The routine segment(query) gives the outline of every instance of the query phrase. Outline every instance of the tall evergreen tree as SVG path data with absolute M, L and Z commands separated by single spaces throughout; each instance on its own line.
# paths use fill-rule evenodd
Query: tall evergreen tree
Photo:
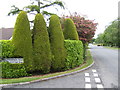
M 48 73 L 50 71 L 51 63 L 51 52 L 50 47 L 49 38 L 46 25 L 45 21 L 42 15 L 41 14 L 37 14 L 35 18 L 33 32 L 33 51 L 34 67 L 35 71 L 42 71 L 44 73 Z
M 64 38 L 63 33 L 61 27 L 60 21 L 58 16 L 56 15 L 52 15 L 50 19 L 50 23 L 48 31 L 49 31 L 50 42 L 51 46 L 51 50 L 53 55 L 52 64 L 52 70 L 54 71 L 58 71 L 62 70 L 63 67 L 64 69 L 65 64 L 65 60 L 66 54 L 64 46 Z
M 12 38 L 12 42 L 15 47 L 15 54 L 19 56 L 22 56 L 24 59 L 24 63 L 28 72 L 29 71 L 31 70 L 30 66 L 32 65 L 32 41 L 30 27 L 28 18 L 26 12 L 22 11 L 21 11 L 18 16 L 14 27 L 13 37 Z
M 75 40 L 79 40 L 78 34 L 76 28 L 76 27 L 73 21 L 71 20 L 73 19 L 68 18 L 65 20 L 64 27 L 64 31 L 63 31 L 65 39 Z

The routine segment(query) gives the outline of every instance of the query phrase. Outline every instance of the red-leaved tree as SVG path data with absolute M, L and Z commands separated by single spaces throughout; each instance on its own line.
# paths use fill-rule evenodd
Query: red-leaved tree
M 82 18 L 79 14 L 75 13 L 73 15 L 67 16 L 63 15 L 61 18 L 62 27 L 64 28 L 64 20 L 67 18 L 71 18 L 74 22 L 74 23 L 76 26 L 79 37 L 79 41 L 80 40 L 84 43 L 90 42 L 94 36 L 95 32 L 97 28 L 96 29 L 97 23 L 94 23 L 94 20 L 88 20 L 83 17 Z

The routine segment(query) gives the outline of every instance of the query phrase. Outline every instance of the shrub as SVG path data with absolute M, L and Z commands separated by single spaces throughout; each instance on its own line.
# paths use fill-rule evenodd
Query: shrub
M 1 52 L 0 57 L 3 58 L 8 58 L 15 57 L 14 54 L 14 47 L 11 42 L 11 40 L 0 40 L 0 44 L 2 52 L 1 50 L 0 54 Z
M 53 55 L 52 62 L 52 68 L 51 66 L 52 71 L 59 71 L 63 69 L 65 65 L 65 60 L 66 54 L 64 46 L 64 38 L 60 23 L 60 21 L 57 15 L 52 15 L 50 18 L 50 24 L 48 30 L 50 39 L 51 49 Z
M 29 76 L 30 74 L 27 73 L 23 64 L 18 63 L 12 64 L 8 62 L 0 62 L 0 66 L 2 66 L 2 73 L 1 77 L 4 78 L 16 78 L 25 76 Z
M 12 41 L 12 42 L 15 47 L 15 54 L 23 57 L 24 59 L 24 61 L 26 69 L 32 65 L 32 41 L 30 27 L 28 18 L 26 12 L 22 11 L 21 11 L 18 16 L 16 21 L 13 34 Z M 31 70 L 26 70 L 29 71 Z
M 73 68 L 77 66 L 78 66 L 84 62 L 83 57 L 83 45 L 81 41 L 75 40 L 65 40 L 65 47 L 67 52 L 66 63 L 65 69 L 68 69 Z
M 34 56 L 33 54 L 34 64 L 34 69 L 37 71 L 42 71 L 44 73 L 48 73 L 50 71 L 51 63 L 51 52 L 50 47 L 49 38 L 46 25 L 45 21 L 42 15 L 41 14 L 37 14 L 35 18 L 34 26 L 33 31 L 33 52 Z
M 76 29 L 76 25 L 75 27 L 73 20 L 72 22 L 72 19 L 69 18 L 65 20 L 64 27 L 64 31 L 63 31 L 65 39 L 75 40 L 79 40 L 78 34 Z

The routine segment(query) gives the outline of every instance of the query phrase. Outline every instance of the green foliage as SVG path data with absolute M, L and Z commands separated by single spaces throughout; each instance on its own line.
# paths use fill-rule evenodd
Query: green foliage
M 82 64 L 83 64 L 84 60 L 83 59 L 83 45 L 81 41 L 75 40 L 65 40 L 65 47 L 67 51 L 67 55 L 66 60 L 65 64 L 66 62 L 65 69 L 68 69 L 73 68 Z
M 18 16 L 16 21 L 13 34 L 12 41 L 12 42 L 15 47 L 15 55 L 18 55 L 23 57 L 24 59 L 24 61 L 26 69 L 29 67 L 31 67 L 32 63 L 32 41 L 30 27 L 28 19 L 26 12 L 22 11 L 21 11 Z M 27 71 L 29 71 L 28 69 Z
M 14 54 L 14 47 L 11 42 L 11 40 L 0 40 L 0 44 L 2 51 L 0 53 L 0 57 L 2 58 L 6 58 L 15 57 Z
M 78 34 L 76 28 L 76 27 L 73 21 L 71 21 L 73 20 L 69 18 L 65 20 L 64 27 L 64 31 L 63 31 L 65 39 L 75 40 L 79 40 Z
M 98 35 L 98 36 L 95 42 L 99 44 L 101 43 L 102 44 L 108 46 L 118 46 L 119 47 L 120 46 L 119 41 L 118 35 L 119 36 L 120 35 L 118 27 L 119 22 L 118 24 L 118 22 L 120 21 L 116 20 L 114 21 L 105 29 L 104 33 Z
M 27 73 L 23 64 L 17 64 L 19 63 L 12 64 L 8 62 L 0 62 L 0 66 L 2 66 L 2 73 L 1 77 L 4 78 L 16 78 L 25 76 L 29 76 L 30 74 Z
M 51 61 L 51 52 L 50 47 L 49 38 L 46 25 L 45 21 L 42 15 L 41 14 L 37 14 L 35 18 L 34 26 L 33 31 L 33 53 L 34 65 L 34 69 L 37 71 L 42 71 L 44 73 L 48 73 L 50 71 Z
M 25 6 L 22 10 L 17 7 L 15 5 L 11 6 L 12 8 L 8 14 L 8 16 L 12 14 L 13 15 L 17 14 L 21 11 L 24 10 L 22 11 L 26 11 L 28 13 L 35 15 L 37 13 L 42 13 L 44 15 L 50 15 L 54 14 L 46 11 L 44 11 L 44 8 L 52 7 L 53 5 L 53 7 L 58 6 L 64 9 L 65 9 L 64 4 L 62 1 L 56 0 L 51 1 L 53 0 L 32 0 L 32 1 L 31 5 Z M 37 5 L 35 4 L 33 3 L 37 3 Z
M 52 64 L 52 70 L 55 71 L 59 71 L 63 69 L 65 65 L 65 60 L 66 54 L 64 46 L 64 38 L 63 33 L 61 27 L 60 21 L 58 16 L 56 15 L 52 15 L 50 19 L 50 24 L 48 29 L 50 40 L 51 46 L 51 50 L 53 55 Z

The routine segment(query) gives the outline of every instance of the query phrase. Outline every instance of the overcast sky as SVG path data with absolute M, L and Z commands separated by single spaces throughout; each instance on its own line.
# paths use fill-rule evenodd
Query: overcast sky
M 67 14 L 69 9 L 69 11 L 72 13 L 73 12 L 77 12 L 81 14 L 82 15 L 87 15 L 87 18 L 91 20 L 95 20 L 99 25 L 98 24 L 97 29 L 95 37 L 100 33 L 104 32 L 105 28 L 105 26 L 109 25 L 109 23 L 116 19 L 118 16 L 118 3 L 120 0 L 61 0 L 65 2 L 66 6 L 68 9 L 68 10 L 64 10 L 66 11 L 60 10 L 59 12 L 55 12 L 60 15 L 65 13 Z M 22 9 L 25 6 L 29 4 L 30 4 L 30 0 L 2 0 L 0 4 L 0 10 L 1 14 L 0 15 L 0 19 L 1 23 L 0 24 L 0 28 L 5 27 L 5 28 L 9 28 L 14 27 L 15 22 L 17 15 L 15 16 L 7 16 L 7 14 L 10 10 L 12 5 L 15 5 Z M 54 12 L 56 11 L 48 8 L 50 11 Z

